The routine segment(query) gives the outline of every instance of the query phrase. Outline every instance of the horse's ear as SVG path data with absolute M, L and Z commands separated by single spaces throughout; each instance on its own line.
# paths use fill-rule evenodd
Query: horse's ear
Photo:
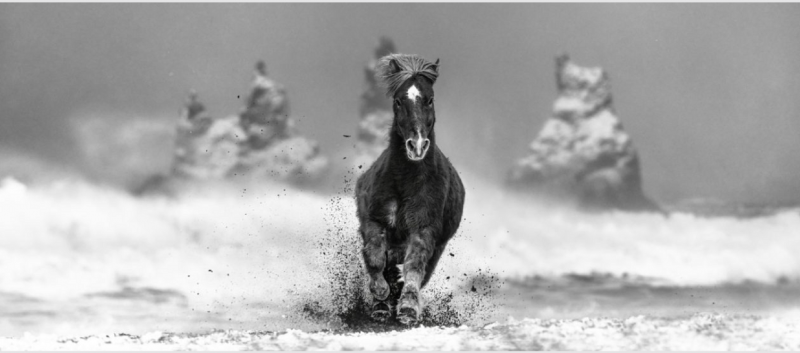
M 438 74 L 439 72 L 439 68 L 440 60 L 438 57 L 433 65 L 434 71 Z
M 396 73 L 402 70 L 398 63 L 397 64 L 396 59 L 390 59 L 389 64 L 390 69 L 392 74 L 395 73 Z

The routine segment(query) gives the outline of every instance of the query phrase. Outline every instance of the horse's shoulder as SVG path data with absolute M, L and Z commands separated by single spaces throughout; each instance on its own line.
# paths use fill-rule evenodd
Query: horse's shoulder
M 381 185 L 384 184 L 384 177 L 388 170 L 388 158 L 386 153 L 382 153 L 362 175 L 358 177 L 356 184 L 356 190 L 359 196 L 373 196 L 372 194 L 378 193 L 382 189 Z
M 386 162 L 384 157 L 385 153 L 382 153 L 367 169 L 358 179 L 361 180 L 367 180 L 374 179 L 381 169 L 383 169 Z

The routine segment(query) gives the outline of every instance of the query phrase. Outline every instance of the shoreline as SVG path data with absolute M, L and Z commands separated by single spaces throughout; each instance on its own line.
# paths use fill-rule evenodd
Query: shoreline
M 569 350 L 613 349 L 618 350 L 697 350 L 796 350 L 800 349 L 800 320 L 752 315 L 699 313 L 686 317 L 669 318 L 646 316 L 634 316 L 624 319 L 593 318 L 573 319 L 509 319 L 501 323 L 494 323 L 478 327 L 417 327 L 406 330 L 375 333 L 369 332 L 332 333 L 323 331 L 309 332 L 291 329 L 281 332 L 230 330 L 197 334 L 152 332 L 140 336 L 124 334 L 95 335 L 75 338 L 63 338 L 51 335 L 34 335 L 28 333 L 18 338 L 0 338 L 0 350 L 274 350 L 304 350 L 313 349 L 336 350 Z

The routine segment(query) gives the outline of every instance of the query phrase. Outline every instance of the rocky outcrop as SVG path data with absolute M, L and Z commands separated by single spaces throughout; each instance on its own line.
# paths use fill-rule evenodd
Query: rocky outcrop
M 251 150 L 261 150 L 276 142 L 296 134 L 294 130 L 294 122 L 289 115 L 289 104 L 285 87 L 268 77 L 264 61 L 259 61 L 256 65 L 255 75 L 250 94 L 246 99 L 246 105 L 240 114 L 240 124 L 247 134 L 247 147 Z
M 372 58 L 364 68 L 365 80 L 365 90 L 361 96 L 360 119 L 356 135 L 356 157 L 353 164 L 363 167 L 358 169 L 363 172 L 383 151 L 388 145 L 388 139 L 387 135 L 393 119 L 391 100 L 385 96 L 385 91 L 380 85 L 376 78 L 376 66 L 379 59 L 386 55 L 397 52 L 393 41 L 387 37 L 381 37 Z
M 239 161 L 232 173 L 239 175 L 248 175 L 254 177 L 268 176 L 277 179 L 303 182 L 316 180 L 322 176 L 328 164 L 328 159 L 321 155 L 317 142 L 300 135 L 295 126 L 294 121 L 289 114 L 289 105 L 285 88 L 267 76 L 266 66 L 261 60 L 256 66 L 255 76 L 250 95 L 247 97 L 246 106 L 240 115 L 240 124 L 245 134 L 245 142 L 240 145 Z
M 251 91 L 240 114 L 221 118 L 210 117 L 194 91 L 190 93 L 177 127 L 173 166 L 170 174 L 152 177 L 134 191 L 140 193 L 156 190 L 162 191 L 177 179 L 200 180 L 217 180 L 233 178 L 268 178 L 297 183 L 317 181 L 327 169 L 328 159 L 321 155 L 318 144 L 298 133 L 289 114 L 289 105 L 286 91 L 283 86 L 267 76 L 266 65 L 260 60 L 257 64 Z
M 557 67 L 556 77 L 559 95 L 554 104 L 552 117 L 548 119 L 539 134 L 530 145 L 530 154 L 518 161 L 511 171 L 509 178 L 510 185 L 515 188 L 530 191 L 543 196 L 549 196 L 576 202 L 580 207 L 595 210 L 611 209 L 630 210 L 658 210 L 657 206 L 643 194 L 639 159 L 631 138 L 624 130 L 621 122 L 614 111 L 608 76 L 602 68 L 581 67 L 571 62 L 566 54 L 556 59 Z
M 219 179 L 227 177 L 232 169 L 238 164 L 242 144 L 245 140 L 245 132 L 240 126 L 238 117 L 234 116 L 221 119 L 215 119 L 208 115 L 203 104 L 199 102 L 197 94 L 193 91 L 190 95 L 177 128 L 174 158 L 172 174 L 178 177 L 198 180 L 211 179 Z

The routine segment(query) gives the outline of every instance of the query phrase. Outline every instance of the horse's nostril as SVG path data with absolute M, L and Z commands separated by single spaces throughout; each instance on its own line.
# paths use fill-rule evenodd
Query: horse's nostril
M 429 146 L 430 141 L 429 139 L 425 139 L 423 142 L 422 146 L 422 150 L 425 151 Z
M 411 151 L 412 150 L 414 150 L 414 144 L 412 140 L 410 138 L 406 143 L 406 148 Z

